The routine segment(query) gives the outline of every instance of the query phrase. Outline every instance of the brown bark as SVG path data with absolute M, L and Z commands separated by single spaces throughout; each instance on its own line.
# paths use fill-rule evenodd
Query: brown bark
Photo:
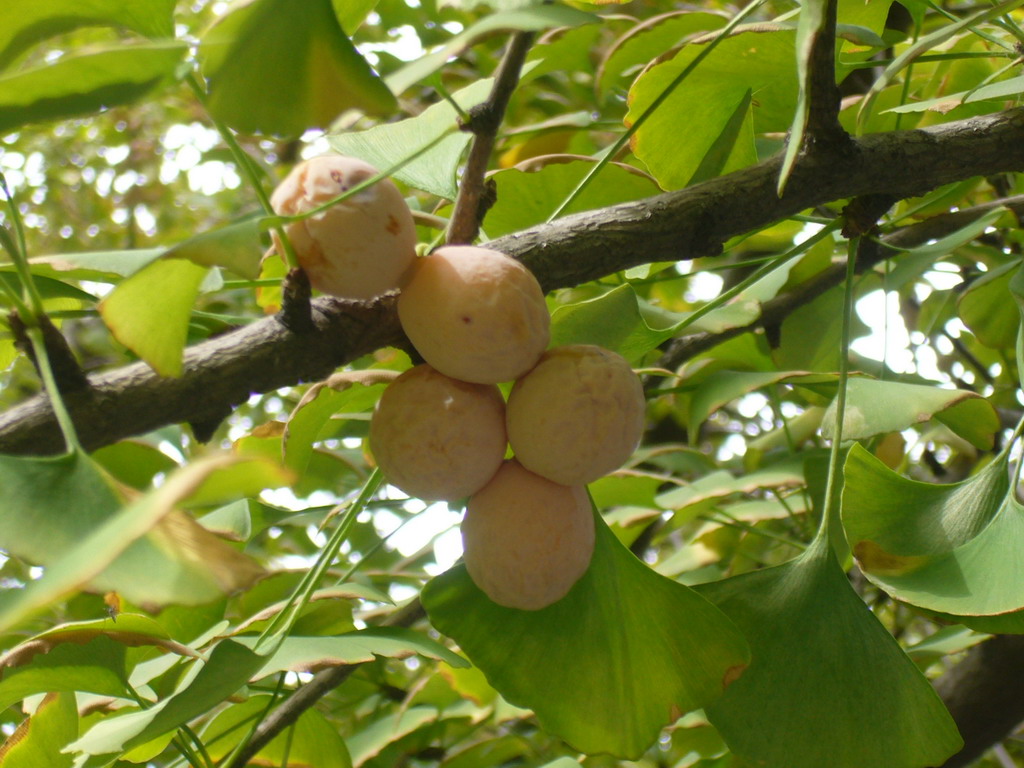
M 818 205 L 865 195 L 915 196 L 944 184 L 976 176 L 1024 170 L 1024 111 L 1020 109 L 924 129 L 866 136 L 851 143 L 849 151 L 812 153 L 799 159 L 782 198 L 776 192 L 779 157 L 690 188 L 642 200 L 573 215 L 492 241 L 489 246 L 522 260 L 535 273 L 546 291 L 580 284 L 632 266 L 653 262 L 690 259 L 720 253 L 724 241 Z M 141 362 L 90 378 L 91 390 L 69 398 L 69 407 L 84 446 L 95 448 L 172 423 L 210 423 L 253 394 L 324 377 L 333 369 L 380 347 L 403 342 L 391 297 L 368 304 L 321 299 L 314 303 L 314 330 L 296 334 L 271 317 L 186 350 L 184 375 L 174 379 L 161 378 Z M 45 396 L 34 397 L 0 415 L 0 453 L 45 454 L 61 450 L 62 440 Z

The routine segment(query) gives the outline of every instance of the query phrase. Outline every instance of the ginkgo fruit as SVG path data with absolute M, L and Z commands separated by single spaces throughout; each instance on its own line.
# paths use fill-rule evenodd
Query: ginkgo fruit
M 529 610 L 539 610 L 563 598 L 588 569 L 595 543 L 595 523 L 588 496 L 582 486 L 564 486 L 530 472 L 513 459 L 505 462 L 490 481 L 470 498 L 461 528 L 466 568 L 474 583 L 494 602 L 507 607 Z
M 568 345 L 547 350 L 533 369 L 515 383 L 509 396 L 506 413 L 509 442 L 516 457 L 524 467 L 552 481 L 566 485 L 579 485 L 592 482 L 617 469 L 629 458 L 639 443 L 644 428 L 645 402 L 642 384 L 625 359 L 611 351 L 594 345 Z
M 369 299 L 401 286 L 404 277 L 414 260 L 417 237 L 411 212 L 398 188 L 389 179 L 382 179 L 340 202 L 306 218 L 287 223 L 284 230 L 312 287 L 326 294 L 344 298 Z M 302 162 L 280 183 L 271 196 L 271 206 L 279 215 L 298 215 L 317 208 L 378 174 L 374 167 L 359 159 L 338 155 L 322 155 Z M 277 232 L 273 236 L 278 254 L 285 254 Z
M 370 450 L 388 481 L 408 494 L 426 500 L 454 500 L 464 498 L 476 492 L 490 480 L 502 463 L 506 448 L 504 401 L 497 386 L 475 384 L 448 378 L 425 363 L 407 371 L 390 383 L 382 395 L 372 417 L 369 433 Z
M 426 362 L 452 378 L 479 383 L 495 383 L 513 380 L 530 369 L 548 344 L 550 319 L 543 293 L 535 277 L 519 262 L 499 252 L 475 246 L 445 246 L 419 260 L 412 270 L 410 280 L 398 299 L 398 313 L 402 326 L 413 345 Z

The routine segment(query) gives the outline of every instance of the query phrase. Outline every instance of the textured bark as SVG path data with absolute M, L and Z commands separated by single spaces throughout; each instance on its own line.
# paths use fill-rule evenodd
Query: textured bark
M 339 365 L 387 345 L 402 343 L 404 339 L 394 309 L 394 297 L 364 304 L 322 298 L 313 302 L 313 330 L 297 333 L 288 330 L 278 317 L 265 318 L 234 332 L 218 336 L 186 350 L 182 377 L 162 378 L 143 362 L 91 377 L 91 387 L 64 396 L 82 444 L 90 450 L 173 423 L 216 424 L 252 395 L 286 386 L 323 379 Z M 0 415 L 0 452 L 41 455 L 63 451 L 63 442 L 47 397 L 39 395 Z
M 968 765 L 983 754 L 988 748 L 1005 739 L 1024 719 L 1024 635 L 998 636 L 971 649 L 965 659 L 939 680 L 935 687 L 955 720 L 965 742 L 963 749 L 944 763 L 942 768 L 957 768 Z
M 815 152 L 798 160 L 783 197 L 775 194 L 780 157 L 693 187 L 603 209 L 576 214 L 492 241 L 489 245 L 523 261 L 536 274 L 545 291 L 580 284 L 639 264 L 690 259 L 721 253 L 723 242 L 817 205 L 866 195 L 915 196 L 944 184 L 976 176 L 1024 170 L 1024 111 L 1020 109 L 925 129 L 865 136 L 837 152 Z M 181 378 L 161 378 L 142 362 L 92 377 L 90 391 L 69 397 L 68 405 L 84 446 L 95 448 L 172 423 L 211 424 L 253 394 L 324 377 L 337 367 L 378 348 L 404 341 L 390 298 L 367 304 L 324 299 L 314 301 L 314 330 L 294 334 L 275 318 L 264 319 L 238 330 L 187 349 Z M 46 397 L 40 394 L 0 415 L 0 453 L 45 454 L 60 451 L 63 444 Z

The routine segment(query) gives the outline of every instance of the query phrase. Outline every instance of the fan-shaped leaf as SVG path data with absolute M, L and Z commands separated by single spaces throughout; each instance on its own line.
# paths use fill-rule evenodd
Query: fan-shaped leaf
M 143 744 L 210 710 L 243 686 L 266 660 L 234 641 L 224 640 L 214 648 L 208 659 L 194 676 L 187 677 L 183 685 L 171 696 L 145 710 L 101 721 L 67 747 L 70 751 L 81 752 L 91 755 L 112 755 Z
M 740 626 L 751 644 L 753 661 L 748 671 L 727 689 L 723 697 L 704 709 L 733 752 L 755 765 L 795 768 L 861 768 L 867 765 L 908 768 L 940 764 L 963 745 L 952 719 L 931 686 L 851 588 L 824 537 L 819 537 L 799 559 L 778 566 L 699 586 L 698 591 L 712 601 Z
M 204 34 L 200 48 L 203 70 L 209 82 L 208 107 L 213 115 L 239 131 L 295 136 L 312 127 L 326 128 L 342 111 L 353 108 L 380 114 L 395 109 L 395 98 L 344 34 L 330 0 L 307 0 L 297 5 L 289 0 L 256 0 L 235 7 Z
M 680 188 L 690 183 L 709 151 L 726 129 L 749 90 L 756 94 L 757 104 L 751 111 L 753 119 L 738 136 L 731 154 L 720 170 L 724 173 L 754 163 L 757 158 L 753 141 L 754 132 L 786 130 L 791 120 L 797 89 L 793 31 L 777 29 L 765 32 L 747 31 L 727 38 L 689 75 L 683 88 L 677 89 L 633 137 L 633 150 L 666 189 Z M 632 123 L 700 51 L 700 43 L 690 43 L 671 59 L 650 68 L 635 81 L 630 91 L 630 110 L 626 117 L 627 124 Z M 685 141 L 680 141 L 680 129 L 686 125 Z
M 893 597 L 926 609 L 956 615 L 983 615 L 1004 614 L 1024 608 L 1024 597 L 1019 554 L 1024 548 L 1024 509 L 1010 491 L 1005 453 L 970 480 L 951 485 L 929 485 L 901 477 L 857 445 L 849 453 L 845 467 L 845 485 L 842 498 L 842 517 L 853 552 L 866 576 Z
M 74 693 L 50 693 L 43 700 L 33 715 L 24 720 L 4 744 L 0 748 L 0 765 L 4 768 L 71 768 L 72 758 L 60 752 L 78 733 L 78 712 Z
M 251 764 L 297 768 L 350 768 L 352 764 L 347 748 L 335 725 L 330 723 L 314 708 L 304 711 L 288 731 L 279 735 L 252 757 Z M 247 733 L 251 723 L 273 704 L 272 696 L 259 694 L 221 711 L 204 730 L 202 735 L 212 759 L 221 760 L 229 754 L 239 740 Z
M 76 28 L 90 26 L 108 26 L 129 29 L 151 38 L 172 37 L 174 33 L 173 22 L 174 0 L 48 0 L 44 4 L 34 0 L 6 0 L 0 9 L 0 69 L 5 68 L 24 51 L 36 43 Z
M 998 414 L 989 402 L 971 391 L 939 389 L 935 387 L 854 377 L 848 381 L 846 407 L 843 418 L 843 439 L 857 440 L 891 432 L 899 431 L 934 418 L 980 449 L 990 450 L 1000 425 Z M 835 418 L 835 400 L 823 418 L 822 435 L 831 439 Z
M 25 124 L 67 118 L 90 113 L 133 101 L 171 78 L 188 49 L 182 41 L 133 45 L 121 45 L 107 50 L 65 57 L 41 67 L 8 74 L 0 78 L 0 133 L 6 133 Z
M 0 545 L 7 551 L 47 567 L 44 576 L 23 589 L 6 595 L 0 615 L 0 626 L 11 626 L 48 603 L 88 583 L 97 589 L 112 590 L 137 603 L 205 603 L 248 583 L 262 572 L 257 564 L 204 529 L 174 507 L 201 488 L 206 478 L 220 469 L 249 459 L 215 455 L 177 471 L 159 488 L 127 504 L 108 479 L 85 455 L 72 454 L 51 459 L 0 456 L 0 487 L 4 488 L 5 514 L 0 517 Z M 260 486 L 285 480 L 277 466 L 263 461 Z
M 494 604 L 476 587 L 461 564 L 431 581 L 423 592 L 423 602 L 435 627 L 455 640 L 499 692 L 512 703 L 533 709 L 543 727 L 586 753 L 606 752 L 635 759 L 655 740 L 661 728 L 685 712 L 714 701 L 741 672 L 748 659 L 743 639 L 720 613 L 691 590 L 654 572 L 628 552 L 598 516 L 596 545 L 590 567 L 565 598 L 539 611 L 519 611 Z
M 100 303 L 100 314 L 116 339 L 137 354 L 162 376 L 180 376 L 182 371 L 182 356 L 187 337 L 188 324 L 194 301 L 209 270 L 185 259 L 159 259 L 128 278 Z
M 457 193 L 456 174 L 461 157 L 471 138 L 470 134 L 456 131 L 442 139 L 446 132 L 451 132 L 458 123 L 458 113 L 452 104 L 443 100 L 431 106 L 415 117 L 388 124 L 379 125 L 364 131 L 334 134 L 329 139 L 333 148 L 342 153 L 363 159 L 381 170 L 386 170 L 401 160 L 408 158 L 419 149 L 438 142 L 393 173 L 393 177 L 413 187 L 453 201 Z M 483 79 L 452 94 L 452 98 L 462 109 L 467 111 L 487 99 L 493 79 Z

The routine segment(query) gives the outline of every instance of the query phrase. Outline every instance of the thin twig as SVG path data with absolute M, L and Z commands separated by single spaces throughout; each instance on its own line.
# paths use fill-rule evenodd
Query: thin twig
M 471 243 L 476 237 L 486 209 L 482 210 L 486 187 L 485 176 L 499 128 L 503 120 L 508 103 L 518 84 L 521 69 L 534 38 L 534 32 L 517 32 L 512 37 L 495 73 L 493 85 L 488 100 L 470 110 L 470 120 L 461 127 L 473 133 L 474 137 L 461 181 L 446 240 L 450 244 Z

